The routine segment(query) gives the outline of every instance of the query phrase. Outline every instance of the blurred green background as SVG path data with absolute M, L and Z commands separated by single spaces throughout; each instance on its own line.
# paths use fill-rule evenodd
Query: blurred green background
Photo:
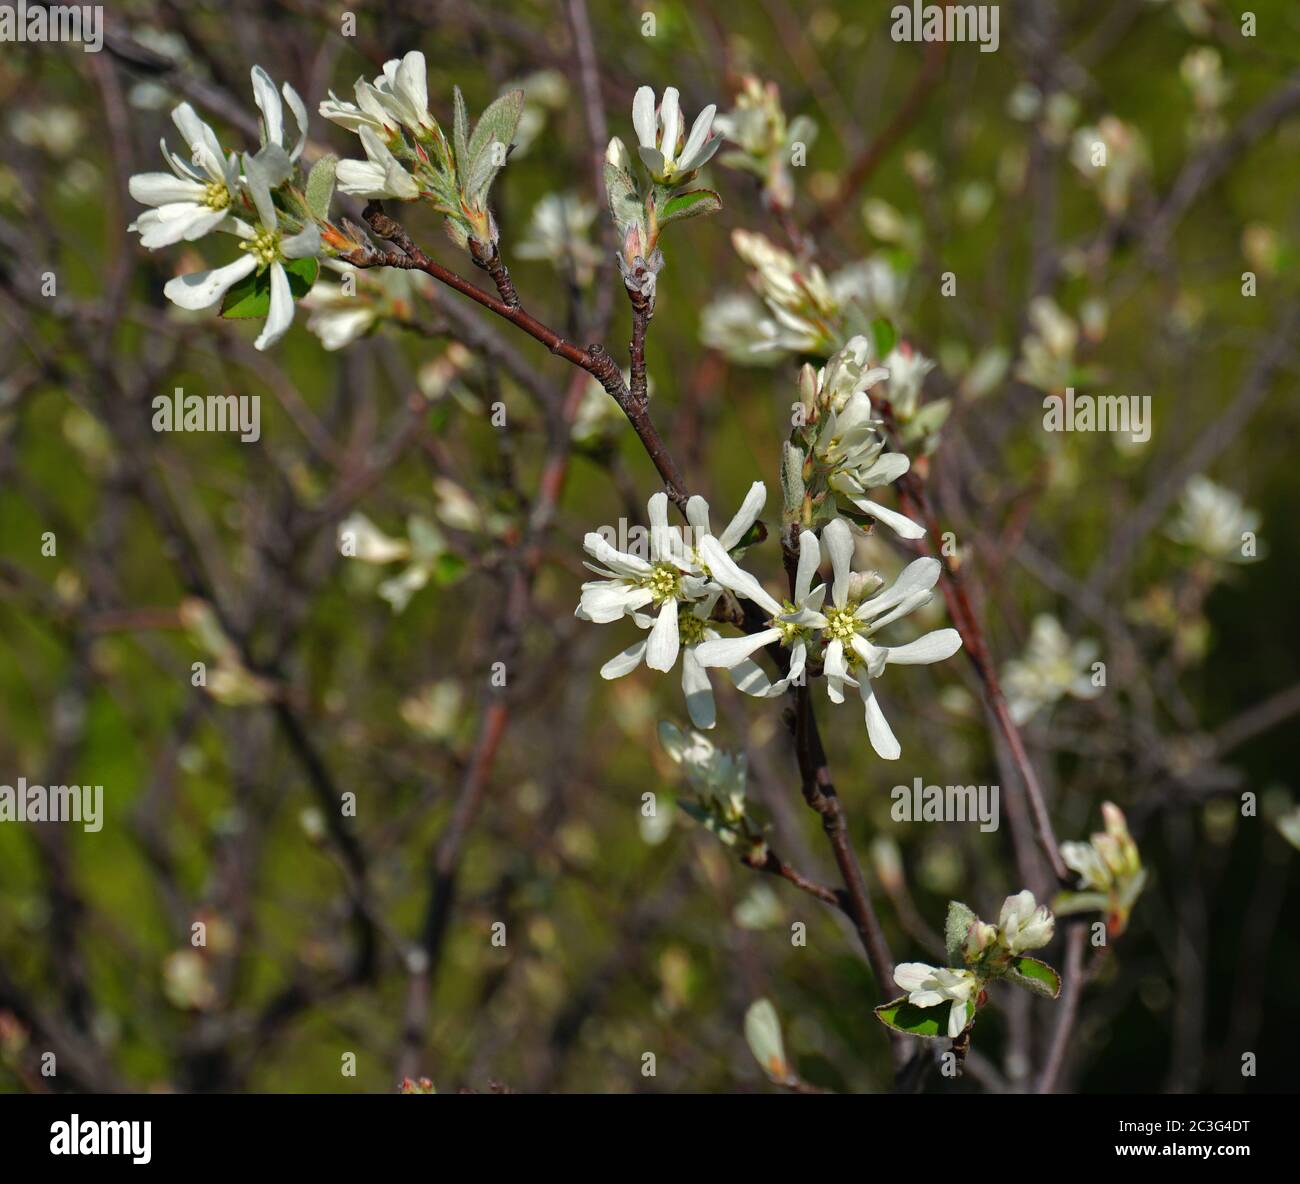
M 630 431 L 616 421 L 576 445 L 529 609 L 519 620 L 504 595 L 553 425 L 508 374 L 437 332 L 439 294 L 412 319 L 331 353 L 299 321 L 275 351 L 255 354 L 249 326 L 170 308 L 161 289 L 172 273 L 225 261 L 212 240 L 149 254 L 132 237 L 125 176 L 154 169 L 173 103 L 189 96 L 228 147 L 249 147 L 253 63 L 305 96 L 315 145 L 356 157 L 356 140 L 314 114 L 320 100 L 412 48 L 427 55 L 431 109 L 447 123 L 456 83 L 474 112 L 523 79 L 532 131 L 493 190 L 503 249 L 527 308 L 576 337 L 616 274 L 596 220 L 600 265 L 590 288 L 512 251 L 545 194 L 596 195 L 569 4 L 354 4 L 357 36 L 340 36 L 341 6 L 293 4 L 114 4 L 103 54 L 66 45 L 2 46 L 0 198 L 0 780 L 103 784 L 104 829 L 0 825 L 0 1089 L 391 1090 L 402 1075 L 429 1075 L 440 1090 L 747 1091 L 772 1089 L 745 1047 L 741 1020 L 754 998 L 772 999 L 800 1075 L 835 1091 L 890 1088 L 888 1044 L 870 1009 L 881 996 L 851 934 L 817 903 L 757 875 L 680 812 L 659 829 L 643 825 L 640 795 L 686 792 L 654 736 L 659 720 L 686 721 L 676 674 L 601 682 L 598 666 L 634 639 L 632 626 L 575 622 L 583 532 L 641 516 L 657 478 Z M 711 101 L 727 111 L 745 73 L 778 83 L 784 111 L 819 125 L 804 168 L 793 168 L 795 224 L 808 226 L 874 144 L 880 156 L 816 246 L 825 270 L 879 258 L 902 285 L 892 330 L 939 363 L 925 390 L 956 407 L 926 470 L 946 528 L 955 529 L 998 665 L 1021 654 L 1038 612 L 1101 644 L 1110 684 L 1097 701 L 1064 700 L 1026 730 L 1062 840 L 1099 830 L 1102 799 L 1124 807 L 1151 876 L 1128 933 L 1091 965 L 1064 1083 L 1083 1091 L 1287 1089 L 1300 973 L 1294 852 L 1276 825 L 1292 806 L 1300 747 L 1286 692 L 1296 684 L 1295 322 L 1300 11 L 1284 0 L 1253 4 L 1259 33 L 1242 38 L 1239 5 L 1187 2 L 1002 4 L 999 52 L 953 44 L 923 87 L 925 46 L 892 42 L 885 3 L 627 4 L 592 1 L 588 12 L 608 133 L 630 139 L 634 88 L 678 85 L 688 115 Z M 891 821 L 892 786 L 1002 781 L 970 666 L 960 657 L 890 674 L 881 692 L 904 754 L 892 767 L 870 753 L 858 708 L 814 698 L 837 784 L 896 959 L 933 960 L 947 899 L 964 899 L 987 918 L 1020 883 L 1007 830 Z M 701 310 L 747 278 L 728 236 L 740 227 L 786 242 L 753 177 L 713 162 L 723 213 L 672 228 L 648 348 L 655 420 L 718 523 L 763 479 L 773 523 L 797 357 L 743 366 L 701 343 Z M 1016 377 L 1033 297 L 1049 296 L 1082 330 L 1071 370 L 1081 390 L 1152 397 L 1151 442 L 1041 431 L 1043 388 Z M 816 817 L 803 806 L 779 704 L 742 699 L 719 681 L 718 744 L 750 755 L 750 797 L 783 854 L 818 879 L 835 874 Z M 425 981 L 406 953 L 421 938 L 433 869 L 492 703 L 510 714 L 462 852 L 455 903 L 416 1037 L 402 1035 Z M 1189 455 L 1260 512 L 1263 560 L 1221 564 L 1167 538 Z M 956 1083 L 932 1074 L 929 1091 L 1026 1087 L 1047 1046 L 1053 1004 L 1000 994 L 976 1027 L 972 1070 Z M 446 550 L 400 613 L 378 593 L 400 570 L 341 559 L 335 531 L 354 512 L 403 540 L 412 515 L 437 525 Z M 271 692 L 237 707 L 191 685 L 191 663 L 211 660 L 180 608 L 215 598 Z M 174 389 L 262 395 L 262 440 L 151 432 L 149 399 Z M 1137 132 L 1147 151 L 1120 209 L 1107 211 L 1070 154 L 1075 133 L 1110 115 Z M 430 255 L 478 279 L 429 214 L 401 212 Z M 519 334 L 506 338 L 549 382 L 569 383 L 565 364 Z M 972 361 L 1000 347 L 1009 367 L 990 390 L 970 393 Z M 511 628 L 523 637 L 504 696 L 490 685 L 491 665 Z M 1143 527 L 1092 601 L 1079 592 L 1135 522 Z M 623 365 L 630 318 L 620 292 L 605 342 Z M 357 802 L 333 840 L 322 804 L 336 790 Z M 777 581 L 780 556 L 771 542 L 750 552 L 749 569 Z M 906 872 L 906 892 L 881 887 L 895 855 Z M 871 554 L 896 571 L 905 555 L 882 540 Z M 1262 395 L 1236 419 L 1262 358 Z M 39 1054 L 52 1048 L 60 1073 L 42 1078 Z M 496 400 L 507 405 L 507 431 L 487 420 Z M 1172 482 L 1151 523 L 1141 508 Z

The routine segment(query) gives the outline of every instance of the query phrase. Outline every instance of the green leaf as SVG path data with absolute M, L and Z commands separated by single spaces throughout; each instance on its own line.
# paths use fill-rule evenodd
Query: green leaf
M 1061 984 L 1059 975 L 1054 969 L 1045 963 L 1033 958 L 1022 956 L 1012 960 L 1005 977 L 1009 980 L 1047 998 L 1055 999 L 1059 996 Z
M 433 577 L 436 583 L 442 586 L 447 586 L 455 583 L 465 575 L 468 566 L 465 559 L 449 551 L 440 555 L 434 562 L 432 568 Z
M 945 942 L 950 966 L 965 966 L 965 961 L 963 949 L 970 927 L 977 919 L 976 914 L 962 902 L 950 901 L 945 926 Z
M 665 204 L 659 214 L 659 224 L 664 225 L 676 221 L 717 212 L 723 207 L 718 193 L 710 190 L 702 189 L 683 192 L 669 199 Z
M 228 319 L 262 318 L 269 312 L 271 291 L 270 268 L 265 268 L 240 280 L 227 291 L 222 303 L 220 315 Z M 317 258 L 305 258 L 282 262 L 287 274 L 291 293 L 295 301 L 305 295 L 315 283 L 320 267 Z
M 335 175 L 338 159 L 336 155 L 330 154 L 320 158 L 311 169 L 306 186 L 306 196 L 309 209 L 318 218 L 327 219 L 335 185 Z
M 472 162 L 485 147 L 495 141 L 507 147 L 511 145 L 522 113 L 524 96 L 523 89 L 515 89 L 498 98 L 485 110 L 474 130 L 467 147 L 468 156 Z
M 928 1008 L 920 1008 L 908 1002 L 904 996 L 874 1008 L 875 1016 L 886 1026 L 903 1033 L 927 1039 L 948 1037 L 948 1027 L 951 1004 L 947 1002 Z M 967 1026 L 973 1020 L 975 1008 L 973 1002 L 967 1002 Z
M 871 322 L 871 334 L 877 358 L 884 358 L 893 348 L 897 340 L 897 334 L 890 321 L 884 318 L 877 318 Z

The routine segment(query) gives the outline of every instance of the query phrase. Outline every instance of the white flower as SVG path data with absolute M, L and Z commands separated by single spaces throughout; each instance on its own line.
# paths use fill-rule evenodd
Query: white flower
M 244 155 L 245 182 L 261 223 L 256 228 L 240 219 L 231 219 L 231 231 L 243 240 L 240 249 L 246 253 L 243 258 L 224 267 L 175 277 L 164 288 L 165 295 L 180 307 L 190 310 L 207 308 L 221 300 L 230 286 L 258 271 L 270 269 L 270 308 L 262 332 L 254 343 L 257 350 L 264 350 L 280 339 L 291 325 L 294 314 L 294 303 L 283 261 L 316 256 L 320 250 L 320 235 L 313 222 L 291 237 L 283 237 L 278 226 L 278 216 L 262 166 L 252 156 Z
M 1014 375 L 1021 381 L 1050 393 L 1063 391 L 1070 383 L 1078 337 L 1078 326 L 1050 297 L 1040 296 L 1030 302 L 1029 314 L 1032 330 L 1021 342 L 1021 360 Z
M 1105 831 L 1092 835 L 1089 843 L 1067 841 L 1061 844 L 1060 849 L 1063 861 L 1080 876 L 1080 887 L 1099 892 L 1109 892 L 1123 885 L 1125 881 L 1134 877 L 1142 869 L 1136 845 L 1128 831 L 1126 819 L 1122 811 L 1112 803 L 1104 802 L 1102 808 Z
M 721 144 L 721 137 L 710 138 L 710 130 L 717 106 L 711 104 L 701 111 L 679 151 L 683 123 L 677 88 L 667 87 L 656 111 L 654 89 L 644 85 L 635 94 L 633 106 L 633 123 L 638 137 L 640 158 L 656 181 L 666 184 L 674 184 L 684 180 L 710 160 Z
M 262 141 L 264 145 L 274 145 L 283 149 L 291 162 L 296 162 L 302 154 L 307 135 L 307 118 L 304 104 L 296 92 L 288 83 L 284 84 L 281 91 L 293 114 L 298 128 L 298 136 L 292 147 L 286 142 L 281 98 L 270 78 L 260 66 L 255 66 L 250 70 L 255 100 L 262 117 Z
M 357 103 L 351 103 L 338 99 L 331 90 L 328 98 L 320 103 L 319 112 L 323 117 L 354 133 L 365 127 L 383 136 L 386 141 L 392 138 L 400 131 L 400 121 L 387 110 L 374 87 L 361 77 L 355 84 L 354 91 Z
M 367 161 L 340 160 L 336 168 L 336 180 L 340 191 L 348 195 L 370 199 L 390 198 L 404 201 L 417 199 L 420 194 L 420 186 L 398 161 L 371 127 L 362 124 L 357 130 Z
M 901 422 L 909 421 L 916 412 L 924 379 L 935 368 L 935 362 L 909 346 L 903 345 L 894 347 L 884 360 L 884 366 L 889 375 L 889 398 L 895 417 Z
M 1232 563 L 1245 563 L 1259 557 L 1260 551 L 1257 546 L 1254 556 L 1245 554 L 1245 535 L 1253 535 L 1258 531 L 1261 519 L 1258 512 L 1248 507 L 1236 492 L 1218 485 L 1204 475 L 1196 474 L 1189 480 L 1183 493 L 1178 516 L 1167 532 L 1172 539 L 1196 548 L 1211 559 Z
M 213 130 L 200 119 L 187 102 L 173 109 L 172 118 L 190 149 L 188 159 L 169 151 L 164 140 L 161 148 L 171 173 L 142 173 L 130 177 L 129 192 L 136 201 L 154 208 L 142 213 L 128 229 L 140 233 L 142 246 L 152 250 L 181 241 L 193 241 L 222 226 L 230 214 L 232 204 L 238 203 L 240 177 L 238 159 L 234 153 L 225 158 Z
M 928 664 L 948 658 L 962 645 L 955 629 L 941 629 L 898 647 L 879 647 L 869 640 L 879 629 L 929 602 L 941 568 L 936 559 L 918 559 L 908 566 L 889 590 L 864 601 L 864 594 L 881 586 L 879 576 L 850 572 L 854 542 L 847 522 L 837 518 L 828 525 L 823 535 L 833 565 L 832 606 L 824 609 L 825 586 L 811 587 L 820 559 L 820 548 L 812 531 L 801 534 L 794 604 L 783 606 L 762 588 L 760 583 L 734 563 L 715 539 L 707 538 L 700 545 L 701 556 L 715 580 L 738 595 L 752 600 L 772 615 L 769 629 L 754 634 L 702 646 L 697 656 L 705 666 L 727 666 L 743 659 L 762 646 L 778 642 L 791 648 L 791 668 L 787 678 L 772 686 L 770 694 L 780 693 L 802 673 L 810 642 L 817 640 L 825 647 L 821 658 L 831 700 L 842 703 L 844 683 L 858 688 L 864 703 L 868 733 L 874 750 L 884 759 L 898 759 L 900 749 L 869 684 L 890 664 Z
M 428 109 L 427 74 L 424 55 L 418 51 L 409 51 L 401 60 L 393 59 L 384 63 L 383 74 L 374 80 L 374 90 L 379 101 L 385 109 L 418 138 L 437 127 Z
M 925 536 L 925 528 L 904 515 L 883 506 L 869 497 L 867 491 L 890 484 L 910 470 L 910 460 L 901 452 L 885 452 L 868 391 L 891 373 L 886 368 L 868 365 L 870 344 L 864 336 L 853 337 L 813 379 L 811 367 L 806 367 L 804 381 L 811 386 L 810 398 L 822 412 L 813 449 L 817 458 L 829 473 L 829 484 L 836 494 L 859 512 L 883 523 L 904 538 L 915 539 Z
M 800 553 L 792 604 L 783 605 L 768 593 L 755 578 L 739 568 L 727 553 L 722 541 L 708 536 L 701 543 L 701 554 L 715 580 L 739 596 L 752 600 L 771 615 L 769 628 L 752 634 L 706 642 L 697 649 L 697 657 L 703 666 L 731 668 L 765 646 L 778 642 L 790 648 L 790 663 L 786 677 L 773 684 L 768 693 L 773 696 L 781 694 L 793 683 L 798 683 L 807 665 L 808 630 L 788 620 L 792 613 L 819 612 L 827 590 L 824 584 L 812 587 L 820 562 L 820 546 L 813 532 L 803 531 L 800 537 Z
M 686 733 L 670 722 L 664 721 L 659 724 L 659 737 L 662 745 L 672 760 L 683 768 L 689 782 L 702 799 L 715 802 L 729 820 L 734 821 L 744 815 L 747 778 L 747 759 L 743 753 L 734 754 L 719 748 L 697 731 Z
M 1018 954 L 1047 945 L 1053 936 L 1054 920 L 1051 912 L 1044 906 L 1038 906 L 1032 891 L 1026 890 L 1005 899 L 999 917 L 999 941 L 1013 954 Z
M 948 1026 L 948 1037 L 956 1039 L 966 1027 L 972 1011 L 972 1000 L 979 990 L 979 981 L 973 973 L 965 969 L 938 968 L 922 963 L 903 963 L 895 967 L 894 978 L 898 986 L 908 993 L 908 1002 L 917 1007 L 926 1008 L 951 1002 Z
M 790 622 L 819 632 L 825 645 L 823 665 L 829 695 L 833 702 L 843 702 L 843 684 L 857 687 L 864 703 L 866 723 L 872 747 L 882 759 L 898 759 L 901 750 L 871 688 L 871 681 L 881 675 L 888 664 L 929 664 L 949 658 L 962 646 L 960 635 L 952 628 L 937 630 L 898 647 L 877 647 L 870 639 L 878 630 L 931 601 L 942 566 L 934 558 L 919 558 L 907 566 L 889 589 L 863 600 L 864 594 L 881 586 L 879 575 L 852 572 L 853 541 L 850 526 L 839 517 L 826 526 L 823 536 L 833 564 L 832 605 L 823 612 L 804 610 L 787 616 Z
M 696 646 L 719 635 L 707 624 L 721 591 L 693 559 L 679 529 L 667 524 L 667 496 L 661 491 L 647 503 L 650 522 L 650 561 L 615 549 L 598 532 L 587 533 L 583 547 L 596 561 L 585 566 L 605 578 L 585 583 L 575 616 L 598 623 L 608 623 L 629 615 L 649 635 L 617 655 L 601 668 L 601 677 L 612 680 L 630 673 L 644 662 L 651 669 L 666 672 L 682 657 L 682 683 L 692 721 L 699 727 L 712 728 L 717 717 L 709 678 L 695 656 Z M 766 675 L 753 662 L 738 665 L 729 672 L 737 687 L 749 694 L 764 696 L 770 685 Z M 641 609 L 657 609 L 653 617 Z
M 1003 684 L 1012 718 L 1018 724 L 1024 724 L 1039 711 L 1054 704 L 1066 695 L 1083 700 L 1095 698 L 1102 690 L 1092 682 L 1091 667 L 1099 651 L 1097 644 L 1089 640 L 1072 642 L 1058 621 L 1048 614 L 1039 614 L 1032 624 L 1030 638 L 1023 657 L 1006 663 Z

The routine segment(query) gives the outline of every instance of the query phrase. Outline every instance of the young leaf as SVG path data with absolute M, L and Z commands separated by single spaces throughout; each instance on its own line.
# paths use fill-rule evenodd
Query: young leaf
M 524 93 L 521 89 L 516 89 L 498 98 L 484 111 L 469 141 L 467 149 L 469 159 L 474 161 L 485 146 L 495 141 L 508 148 L 512 142 L 522 113 Z
M 970 927 L 977 919 L 976 914 L 962 902 L 950 901 L 945 926 L 945 942 L 950 966 L 964 966 L 965 962 L 963 949 Z
M 718 194 L 710 190 L 702 189 L 683 192 L 669 199 L 665 204 L 659 215 L 659 224 L 664 225 L 676 221 L 717 212 L 723 207 Z
M 468 145 L 468 116 L 462 93 L 456 85 L 453 89 L 454 109 L 454 118 L 453 137 L 455 158 L 457 171 L 463 176 L 470 164 L 470 155 Z
M 267 267 L 246 277 L 230 287 L 223 300 L 220 315 L 228 319 L 262 318 L 269 312 L 271 288 L 270 271 Z M 319 273 L 319 262 L 315 257 L 284 261 L 291 294 L 295 300 L 305 296 L 314 284 Z
M 927 1039 L 948 1037 L 948 1027 L 951 1005 L 946 1002 L 930 1008 L 921 1008 L 911 1004 L 905 996 L 876 1007 L 873 1012 L 883 1024 L 899 1032 Z M 967 1004 L 967 1026 L 974 1017 L 974 1002 Z
M 747 1010 L 744 1023 L 746 1040 L 753 1055 L 770 1079 L 782 1084 L 792 1076 L 786 1060 L 779 1020 L 774 1007 L 770 1001 L 764 998 L 754 1002 Z
M 884 318 L 877 318 L 871 322 L 871 334 L 876 356 L 882 359 L 891 351 L 897 340 L 897 335 L 890 321 Z
M 1012 961 L 1006 973 L 1006 978 L 1044 997 L 1055 999 L 1059 996 L 1061 985 L 1059 976 L 1055 970 L 1045 963 L 1031 957 L 1021 956 Z
M 306 183 L 306 196 L 309 209 L 317 218 L 327 219 L 335 185 L 335 175 L 338 159 L 336 155 L 330 154 L 320 158 L 311 169 Z

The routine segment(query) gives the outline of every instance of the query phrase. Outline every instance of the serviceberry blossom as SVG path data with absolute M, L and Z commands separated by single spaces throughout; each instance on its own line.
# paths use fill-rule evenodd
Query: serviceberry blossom
M 598 623 L 609 623 L 627 616 L 649 634 L 608 661 L 601 669 L 601 677 L 612 680 L 630 673 L 643 663 L 653 670 L 668 672 L 682 659 L 682 684 L 692 722 L 701 729 L 715 726 L 716 710 L 709 678 L 696 656 L 696 647 L 719 636 L 709 622 L 723 590 L 700 565 L 680 530 L 667 523 L 667 497 L 662 491 L 649 499 L 650 559 L 616 549 L 597 532 L 587 533 L 583 547 L 596 562 L 585 566 L 604 578 L 584 583 L 576 617 Z M 739 689 L 751 695 L 766 696 L 771 681 L 755 663 L 746 661 L 730 668 L 730 676 Z M 751 496 L 724 535 L 742 537 L 758 515 Z M 707 523 L 708 508 L 706 503 L 693 512 Z
M 907 993 L 908 1002 L 917 1007 L 926 1008 L 951 1003 L 948 1025 L 948 1036 L 953 1039 L 960 1035 L 973 1015 L 973 1001 L 980 988 L 979 978 L 969 970 L 930 966 L 924 963 L 901 963 L 894 969 L 894 978 L 897 985 Z
M 1080 700 L 1088 700 L 1098 696 L 1103 688 L 1093 683 L 1091 668 L 1099 653 L 1097 642 L 1090 640 L 1072 641 L 1057 619 L 1048 614 L 1038 614 L 1032 623 L 1029 641 L 1021 658 L 1008 661 L 1003 674 L 1003 684 L 1012 718 L 1019 725 L 1025 724 L 1040 711 L 1053 705 L 1067 695 Z
M 1260 513 L 1248 506 L 1235 491 L 1217 484 L 1203 474 L 1195 474 L 1187 483 L 1180 502 L 1178 515 L 1167 531 L 1170 538 L 1193 548 L 1214 561 L 1238 564 L 1251 562 L 1262 554 L 1262 549 L 1253 543 L 1261 523 Z
M 683 142 L 684 121 L 679 104 L 679 91 L 673 87 L 667 87 L 657 108 L 653 88 L 643 85 L 635 94 L 633 106 L 633 123 L 638 139 L 638 152 L 643 163 L 656 182 L 668 185 L 681 184 L 711 159 L 721 145 L 721 137 L 709 138 L 716 107 L 711 103 L 700 112 Z
M 997 941 L 1013 955 L 1019 955 L 1028 950 L 1043 947 L 1051 941 L 1054 930 L 1054 917 L 1046 907 L 1038 905 L 1032 892 L 1026 889 L 1005 899 L 999 917 Z
M 160 147 L 171 173 L 144 173 L 131 176 L 128 187 L 132 199 L 151 207 L 127 227 L 140 235 L 141 245 L 151 250 L 183 241 L 194 241 L 221 227 L 240 200 L 241 176 L 237 154 L 224 155 L 212 128 L 201 119 L 187 102 L 173 109 L 172 118 L 190 150 L 187 158 L 170 151 L 164 140 Z
M 223 267 L 175 277 L 165 285 L 164 294 L 178 306 L 190 310 L 207 308 L 219 302 L 232 285 L 252 274 L 270 269 L 270 306 L 263 330 L 254 343 L 256 349 L 265 350 L 279 340 L 291 325 L 294 315 L 294 303 L 284 262 L 320 254 L 321 243 L 319 231 L 314 223 L 309 223 L 295 234 L 286 237 L 282 234 L 267 175 L 258 159 L 246 154 L 244 158 L 245 185 L 258 215 L 259 224 L 254 226 L 240 219 L 233 219 L 232 230 L 241 240 L 240 248 L 245 257 Z
M 278 93 L 274 83 L 260 66 L 254 66 L 251 71 L 255 102 L 261 114 L 262 143 L 264 147 L 272 145 L 283 150 L 291 162 L 297 162 L 302 154 L 307 137 L 308 121 L 304 104 L 295 90 L 286 82 Z M 286 140 L 281 95 L 290 108 L 298 128 L 298 136 L 291 147 Z
M 770 628 L 750 636 L 704 646 L 696 655 L 705 666 L 720 666 L 747 658 L 757 647 L 779 641 L 791 648 L 791 674 L 774 688 L 782 690 L 797 678 L 812 645 L 821 661 L 831 701 L 844 702 L 843 685 L 857 687 L 864 702 L 867 731 L 874 750 L 884 759 L 897 759 L 901 751 L 870 686 L 889 664 L 927 664 L 947 659 L 961 647 L 960 635 L 952 628 L 935 631 L 898 647 L 878 647 L 871 639 L 878 630 L 931 601 L 941 565 L 932 558 L 917 559 L 903 571 L 890 589 L 872 596 L 884 583 L 876 573 L 852 573 L 853 540 L 850 526 L 842 519 L 834 519 L 822 534 L 833 567 L 832 606 L 824 606 L 825 587 L 811 588 L 819 554 L 816 537 L 806 530 L 801 536 L 795 594 L 797 603 L 782 605 L 706 539 L 700 548 L 714 579 L 738 595 L 752 600 L 771 614 Z

